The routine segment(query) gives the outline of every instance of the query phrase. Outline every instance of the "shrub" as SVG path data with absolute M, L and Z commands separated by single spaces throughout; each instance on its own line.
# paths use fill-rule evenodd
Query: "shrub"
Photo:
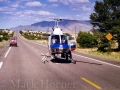
M 97 40 L 95 36 L 87 32 L 81 32 L 81 30 L 78 34 L 77 41 L 80 47 L 86 48 L 90 48 L 98 46 L 97 45 Z

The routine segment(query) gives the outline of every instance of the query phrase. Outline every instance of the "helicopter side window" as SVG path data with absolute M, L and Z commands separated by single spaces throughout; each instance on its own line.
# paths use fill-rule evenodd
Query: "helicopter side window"
M 67 37 L 65 35 L 61 35 L 61 42 L 65 44 L 67 44 Z
M 60 43 L 59 36 L 60 35 L 56 35 L 52 36 L 52 41 L 51 39 L 53 45 L 54 44 Z

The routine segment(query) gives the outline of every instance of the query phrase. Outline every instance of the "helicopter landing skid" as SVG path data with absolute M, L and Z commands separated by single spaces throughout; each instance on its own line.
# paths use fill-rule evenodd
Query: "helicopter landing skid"
M 71 62 L 71 63 L 76 64 L 76 60 L 71 59 L 73 58 L 68 57 Z
M 50 53 L 46 53 L 48 54 L 45 54 L 41 61 L 42 61 L 44 64 L 46 60 L 48 63 L 47 58 L 51 57 L 52 59 L 53 57 Z
M 42 61 L 44 64 L 46 60 L 48 63 L 47 58 L 51 57 L 49 58 L 53 58 L 53 57 L 50 53 L 46 53 L 48 54 L 45 54 L 41 61 Z M 70 59 L 71 63 L 76 64 L 76 60 L 71 59 L 73 58 L 67 57 Z
M 71 59 L 71 62 L 74 64 L 76 64 L 76 60 Z

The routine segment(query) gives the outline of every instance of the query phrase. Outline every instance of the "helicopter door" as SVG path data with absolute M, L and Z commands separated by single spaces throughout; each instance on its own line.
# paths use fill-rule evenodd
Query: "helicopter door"
M 71 51 L 74 51 L 76 48 L 76 38 L 73 36 L 69 36 L 68 39 L 69 39 L 70 47 Z

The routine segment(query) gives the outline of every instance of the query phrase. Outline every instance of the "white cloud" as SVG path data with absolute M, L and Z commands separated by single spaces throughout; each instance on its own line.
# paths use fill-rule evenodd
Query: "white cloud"
M 60 0 L 47 0 L 50 2 L 58 2 Z
M 24 17 L 26 15 L 21 15 L 18 17 Z
M 91 7 L 89 7 L 90 6 L 90 1 L 89 0 L 48 0 L 49 2 L 57 2 L 57 3 L 61 3 L 68 6 L 71 8 L 71 10 L 83 10 L 83 11 L 90 11 L 91 10 Z M 55 6 L 54 3 L 53 6 Z M 88 6 L 88 7 L 87 6 Z
M 36 14 L 36 12 L 32 10 L 26 10 L 23 12 L 25 15 L 29 15 Z
M 90 1 L 88 0 L 60 0 L 58 1 L 66 5 L 76 4 L 83 3 L 88 3 Z
M 13 7 L 13 8 L 5 6 L 4 7 L 0 7 L 0 11 L 5 11 L 3 12 L 10 11 L 15 11 L 17 9 Z
M 34 1 L 32 2 L 28 2 L 27 1 L 26 6 L 36 7 L 37 6 L 45 6 L 45 4 L 40 4 L 42 3 L 38 1 Z
M 88 0 L 47 0 L 50 2 L 57 2 L 62 3 L 66 5 L 73 4 L 75 4 L 78 3 L 76 4 L 81 3 L 87 3 L 91 1 Z
M 0 7 L 0 11 L 4 11 L 4 9 Z
M 75 15 L 76 20 L 89 20 L 89 13 L 85 13 L 87 14 L 79 14 Z
M 86 6 L 82 6 L 83 11 L 90 11 L 91 9 L 92 8 L 87 8 Z
M 66 5 L 66 4 L 73 3 L 85 3 L 90 1 L 88 0 L 47 0 L 50 2 L 60 2 Z
M 51 7 L 58 7 L 58 4 L 52 4 Z
M 0 2 L 5 2 L 9 0 L 7 0 L 0 0 Z
M 22 11 L 19 11 L 14 14 L 18 15 L 22 14 Z
M 20 11 L 13 13 L 16 15 L 20 15 L 29 16 L 27 15 L 34 16 L 57 16 L 55 15 L 57 14 L 46 11 L 36 11 L 30 10 L 26 10 L 24 11 Z
M 13 12 L 2 12 L 6 14 L 11 14 L 12 16 Z
M 55 16 L 55 14 L 53 13 L 51 13 L 47 11 L 38 11 L 37 13 L 38 15 L 49 16 Z
M 78 10 L 87 11 L 91 11 L 92 9 L 92 7 L 91 6 L 87 7 L 86 5 L 81 5 L 81 7 L 76 5 L 77 6 L 73 6 L 72 5 L 71 10 Z
M 14 4 L 10 6 L 17 8 L 18 6 L 19 8 L 19 4 Z

